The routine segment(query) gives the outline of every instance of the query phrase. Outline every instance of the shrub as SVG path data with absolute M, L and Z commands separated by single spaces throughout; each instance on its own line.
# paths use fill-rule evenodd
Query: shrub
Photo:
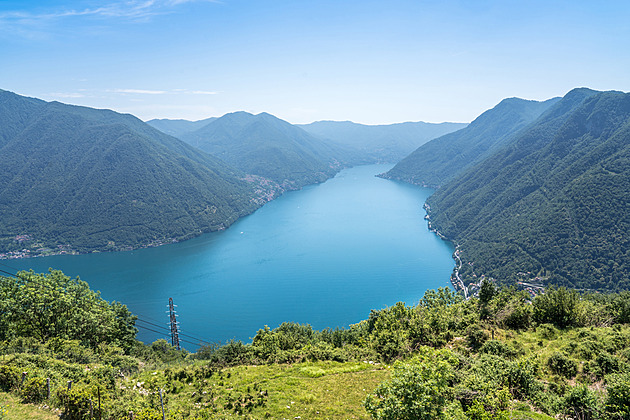
M 232 366 L 251 362 L 252 356 L 251 347 L 245 345 L 239 340 L 231 340 L 226 344 L 216 349 L 208 361 L 214 365 L 223 366 Z
M 0 365 L 0 390 L 7 392 L 15 388 L 19 383 L 21 377 L 21 373 L 19 369 L 13 366 L 5 365 Z
M 500 341 L 494 340 L 489 340 L 484 343 L 479 350 L 480 353 L 490 354 L 507 358 L 512 359 L 517 356 L 517 352 L 506 344 Z
M 536 296 L 533 303 L 533 318 L 538 323 L 551 323 L 560 328 L 576 325 L 578 318 L 577 306 L 579 299 L 576 291 L 567 289 L 563 287 L 558 288 L 552 287 L 548 288 L 544 294 Z
M 32 377 L 34 378 L 27 379 L 21 390 L 22 396 L 25 402 L 32 403 L 37 403 L 41 402 L 46 399 L 47 395 L 47 386 L 45 378 L 36 377 Z
M 607 383 L 607 396 L 605 402 L 605 410 L 611 419 L 625 419 L 630 418 L 630 373 L 625 373 L 623 374 L 613 374 L 606 377 Z
M 62 388 L 56 391 L 57 396 L 64 406 L 65 414 L 65 418 L 69 420 L 85 420 L 90 419 L 90 408 L 91 406 L 90 401 L 93 397 L 92 393 L 87 390 L 88 389 L 75 387 L 69 390 Z
M 563 353 L 555 352 L 549 359 L 547 363 L 552 372 L 569 379 L 573 378 L 577 373 L 577 362 L 574 361 L 565 356 Z
M 450 352 L 426 349 L 420 360 L 413 360 L 408 363 L 395 362 L 391 380 L 381 383 L 372 394 L 368 395 L 363 404 L 373 418 L 385 420 L 426 420 L 444 418 L 444 410 L 448 401 L 448 386 L 453 374 L 452 364 L 454 357 Z
M 595 419 L 599 418 L 599 414 L 601 410 L 599 401 L 594 392 L 584 385 L 573 387 L 571 387 L 563 399 L 564 412 L 573 418 L 585 420 Z
M 550 340 L 552 339 L 557 335 L 558 331 L 552 324 L 542 324 L 542 325 L 537 326 L 536 331 L 542 338 Z
M 517 398 L 524 398 L 532 395 L 541 389 L 541 385 L 536 378 L 536 368 L 535 364 L 527 360 L 520 360 L 516 362 L 511 362 L 507 369 L 507 380 L 510 392 Z
M 487 333 L 481 329 L 478 325 L 470 325 L 466 330 L 466 342 L 472 349 L 476 350 L 480 348 L 488 338 Z

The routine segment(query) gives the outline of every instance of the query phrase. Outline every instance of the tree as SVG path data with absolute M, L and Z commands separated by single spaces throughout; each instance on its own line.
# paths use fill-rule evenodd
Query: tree
M 136 330 L 135 325 L 136 317 L 132 315 L 125 306 L 119 303 L 110 304 L 101 298 L 98 292 L 91 291 L 88 284 L 78 278 L 72 279 L 58 270 L 51 270 L 45 274 L 37 274 L 32 271 L 22 271 L 17 274 L 17 279 L 4 278 L 0 285 L 0 294 L 4 303 L 0 312 L 0 325 L 6 325 L 6 338 L 15 337 L 33 337 L 44 343 L 53 337 L 70 340 L 77 340 L 95 349 L 100 343 L 113 343 L 127 349 L 135 339 Z
M 421 349 L 419 358 L 406 363 L 398 362 L 394 364 L 392 379 L 379 385 L 373 393 L 369 395 L 364 402 L 364 406 L 373 418 L 381 420 L 424 420 L 445 418 L 444 409 L 449 401 L 449 382 L 452 378 L 455 359 L 454 355 L 446 350 L 436 350 L 426 347 Z
M 563 328 L 575 325 L 577 321 L 577 313 L 578 295 L 575 290 L 569 290 L 563 287 L 557 288 L 550 286 L 544 294 L 538 296 L 534 299 L 533 306 L 533 319 L 540 324 L 547 323 L 553 324 L 560 328 Z

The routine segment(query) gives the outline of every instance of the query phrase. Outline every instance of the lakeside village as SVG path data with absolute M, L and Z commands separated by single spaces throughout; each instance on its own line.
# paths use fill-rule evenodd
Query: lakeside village
M 7 259 L 20 259 L 62 255 L 80 255 L 81 253 L 71 248 L 69 244 L 58 245 L 54 248 L 46 247 L 39 243 L 32 243 L 29 247 L 28 242 L 34 241 L 30 235 L 18 235 L 10 239 L 12 239 L 25 247 L 15 251 L 0 252 L 0 260 Z M 113 241 L 108 242 L 108 250 L 115 251 L 129 251 L 133 249 L 155 247 L 178 242 L 178 239 L 156 240 L 144 246 L 136 248 L 130 246 L 126 247 L 116 247 Z M 101 252 L 95 250 L 94 252 Z
M 455 245 L 455 250 L 452 257 L 456 262 L 456 266 L 450 277 L 450 281 L 455 291 L 461 292 L 466 300 L 477 296 L 484 280 L 493 281 L 492 277 L 487 279 L 484 275 L 477 277 L 473 270 L 472 278 L 478 278 L 478 281 L 465 285 L 459 274 L 462 266 L 460 255 L 459 245 Z M 0 259 L 19 259 L 58 255 L 78 255 L 79 253 L 68 245 L 59 245 L 55 248 L 42 247 L 38 244 L 32 244 L 31 249 L 25 248 L 0 254 Z M 257 183 L 262 188 L 258 193 L 259 199 L 270 201 L 283 192 L 279 189 L 277 184 L 260 177 L 253 177 L 246 181 Z M 517 284 L 529 293 L 532 299 L 539 294 L 544 293 L 544 286 L 536 281 L 542 280 L 539 276 L 529 281 L 517 281 Z M 445 236 L 432 226 L 429 214 L 430 208 L 428 204 L 423 204 L 426 214 L 424 218 L 428 224 L 428 229 L 443 240 L 450 241 Z M 31 235 L 16 235 L 12 240 L 25 245 L 33 240 Z M 173 239 L 164 241 L 155 241 L 145 247 L 155 247 L 178 241 Z M 520 277 L 529 277 L 532 273 L 516 273 Z M 124 249 L 116 249 L 112 242 L 107 246 L 113 250 L 119 251 Z M 472 268 L 473 262 L 466 263 Z M 129 246 L 129 250 L 134 249 Z

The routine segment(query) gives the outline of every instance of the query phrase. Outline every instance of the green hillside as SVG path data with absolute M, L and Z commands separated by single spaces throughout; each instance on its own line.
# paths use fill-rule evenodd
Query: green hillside
M 335 174 L 340 169 L 344 151 L 310 135 L 303 130 L 273 116 L 265 113 L 254 115 L 244 112 L 237 112 L 222 116 L 199 129 L 181 136 L 182 140 L 203 151 L 215 156 L 247 173 L 267 178 L 281 185 L 285 189 L 297 189 L 305 185 L 322 182 Z
M 396 166 L 386 173 L 382 177 L 408 182 L 414 184 L 435 187 L 443 185 L 460 173 L 489 156 L 511 138 L 511 136 L 531 123 L 547 109 L 556 102 L 557 98 L 542 102 L 524 100 L 517 98 L 510 98 L 502 101 L 495 107 L 483 113 L 465 128 L 435 139 L 423 145 L 399 162 Z
M 242 180 L 244 174 L 172 137 L 158 131 L 132 116 L 22 97 L 6 91 L 0 91 L 0 175 L 3 181 L 0 185 L 0 253 L 41 254 L 64 252 L 87 252 L 97 250 L 118 250 L 157 244 L 188 238 L 203 232 L 225 228 L 239 217 L 249 213 L 257 207 L 252 185 Z
M 149 125 L 161 131 L 166 134 L 179 138 L 181 135 L 198 130 L 217 118 L 211 117 L 202 120 L 192 121 L 181 119 L 153 119 L 145 122 Z
M 7 419 L 52 418 L 52 413 L 70 419 L 104 419 L 129 419 L 131 411 L 137 420 L 160 420 L 163 412 L 170 420 L 242 418 L 415 419 L 505 420 L 510 419 L 627 419 L 630 415 L 630 294 L 579 294 L 572 290 L 553 288 L 531 300 L 528 294 L 510 289 L 498 289 L 486 281 L 478 298 L 465 300 L 447 289 L 427 292 L 416 306 L 397 305 L 370 312 L 368 319 L 347 328 L 316 331 L 306 324 L 284 323 L 275 329 L 261 328 L 250 343 L 205 344 L 195 353 L 175 349 L 163 338 L 147 346 L 135 340 L 136 327 L 143 328 L 144 320 L 129 313 L 124 305 L 106 302 L 78 279 L 70 279 L 57 270 L 44 274 L 22 272 L 13 277 L 0 277 L 0 415 Z
M 384 162 L 389 163 L 398 162 L 421 145 L 433 139 L 463 128 L 468 124 L 456 123 L 443 123 L 409 122 L 386 125 L 367 125 L 359 124 L 348 121 L 318 121 L 310 124 L 298 125 L 310 134 L 327 139 L 340 146 L 354 150 L 356 155 L 353 160 L 357 163 L 377 163 Z
M 585 89 L 577 89 L 570 92 L 536 121 L 494 154 L 450 182 L 428 199 L 432 227 L 458 244 L 463 265 L 460 275 L 468 282 L 475 282 L 481 274 L 505 281 L 546 282 L 587 289 L 610 290 L 624 290 L 630 288 L 630 207 L 630 95 L 618 92 L 596 92 Z

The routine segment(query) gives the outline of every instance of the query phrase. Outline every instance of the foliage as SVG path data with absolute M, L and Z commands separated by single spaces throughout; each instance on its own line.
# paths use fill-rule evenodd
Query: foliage
M 234 112 L 213 120 L 196 130 L 180 135 L 181 139 L 203 151 L 219 158 L 246 173 L 260 176 L 281 185 L 286 189 L 298 189 L 305 185 L 322 182 L 335 174 L 339 166 L 336 157 L 343 154 L 343 150 L 329 144 L 286 122 L 266 113 L 255 115 L 244 112 Z
M 511 135 L 515 133 L 532 122 L 542 113 L 558 100 L 553 99 L 545 102 L 528 101 L 516 98 L 512 98 L 504 100 L 492 109 L 485 112 L 478 117 L 466 127 L 460 130 L 435 139 L 421 146 L 385 174 L 386 178 L 396 179 L 415 184 L 436 187 L 443 185 L 454 177 L 480 161 L 509 140 Z
M 20 382 L 21 373 L 19 369 L 13 366 L 5 365 L 0 365 L 0 390 L 6 392 L 16 388 Z
M 66 276 L 60 271 L 51 270 L 45 274 L 38 274 L 31 272 L 18 272 L 17 279 L 3 278 L 0 284 L 0 295 L 6 296 L 2 303 L 3 309 L 0 313 L 0 322 L 9 326 L 3 333 L 5 338 L 16 337 L 32 337 L 42 342 L 53 339 L 51 346 L 56 351 L 64 353 L 66 357 L 78 361 L 89 361 L 91 352 L 78 344 L 82 343 L 94 350 L 100 343 L 115 343 L 124 348 L 130 346 L 135 340 L 135 318 L 125 306 L 117 303 L 111 304 L 100 298 L 99 294 L 90 290 L 86 282 Z M 76 340 L 71 342 L 62 340 Z
M 595 393 L 586 386 L 582 385 L 578 385 L 569 389 L 563 400 L 564 408 L 565 413 L 573 418 L 588 420 L 596 419 L 600 418 L 601 403 Z
M 44 102 L 0 90 L 0 177 L 2 184 L 0 191 L 0 255 L 12 252 L 22 255 L 43 255 L 61 253 L 121 250 L 165 243 L 186 239 L 204 232 L 225 228 L 240 217 L 250 213 L 259 206 L 253 184 L 243 180 L 244 174 L 221 161 L 156 130 L 134 117 L 109 111 Z
M 627 234 L 630 229 L 630 220 L 626 205 L 630 200 L 630 94 L 618 92 L 596 92 L 585 89 L 575 89 L 551 107 L 531 124 L 517 132 L 486 157 L 445 184 L 427 200 L 431 226 L 448 239 L 457 243 L 462 265 L 459 274 L 466 284 L 477 283 L 481 274 L 505 284 L 519 282 L 561 285 L 574 288 L 608 291 L 627 290 L 630 286 L 630 239 Z M 462 152 L 451 153 L 442 152 L 455 157 Z
M 93 400 L 96 400 L 96 396 L 91 391 L 85 387 L 74 387 L 69 390 L 63 388 L 57 389 L 57 398 L 63 403 L 65 419 L 74 420 L 88 420 L 94 417 L 90 415 L 90 411 L 94 406 Z
M 20 389 L 22 397 L 25 402 L 34 403 L 38 403 L 44 400 L 47 396 L 47 388 L 46 379 L 39 377 L 33 377 L 27 379 Z
M 448 401 L 448 384 L 454 374 L 452 365 L 456 360 L 454 356 L 447 351 L 436 351 L 429 349 L 422 349 L 419 358 L 406 363 L 398 362 L 394 364 L 392 379 L 379 385 L 374 392 L 367 397 L 364 403 L 367 411 L 371 414 L 373 418 L 384 420 L 393 419 L 431 419 L 444 418 L 444 410 Z
M 607 394 L 605 402 L 605 411 L 611 419 L 615 419 L 630 418 L 630 374 L 626 372 L 623 374 L 617 374 L 611 375 L 606 378 L 608 383 L 607 390 Z
M 533 304 L 533 319 L 540 324 L 549 323 L 561 328 L 576 325 L 578 320 L 577 313 L 578 296 L 576 290 L 569 290 L 563 287 L 558 288 L 550 287 L 542 294 L 535 297 Z
M 630 358 L 630 327 L 624 321 L 626 294 L 577 295 L 576 313 L 588 308 L 593 317 L 578 316 L 575 325 L 559 328 L 552 324 L 506 323 L 509 313 L 536 305 L 529 304 L 521 291 L 503 287 L 483 301 L 477 298 L 466 300 L 446 288 L 427 292 L 416 306 L 396 305 L 371 312 L 366 320 L 346 328 L 315 330 L 308 324 L 284 323 L 276 328 L 262 327 L 250 344 L 238 341 L 204 346 L 195 354 L 176 350 L 163 339 L 148 345 L 135 342 L 126 350 L 103 332 L 103 342 L 94 344 L 89 340 L 55 334 L 65 329 L 55 327 L 53 336 L 45 339 L 17 335 L 11 320 L 10 340 L 2 342 L 3 360 L 0 366 L 0 383 L 25 401 L 39 401 L 65 412 L 68 418 L 88 418 L 90 398 L 95 408 L 99 393 L 103 418 L 128 418 L 130 412 L 148 418 L 161 417 L 159 393 L 162 389 L 166 418 L 224 418 L 236 415 L 254 418 L 344 418 L 372 416 L 380 418 L 525 419 L 547 419 L 554 417 L 618 419 L 628 417 L 630 404 L 627 368 Z M 14 279 L 5 279 L 17 294 L 4 294 L 19 299 L 23 291 Z M 45 401 L 46 378 L 50 378 L 51 398 Z M 24 386 L 19 387 L 21 372 L 28 372 Z M 47 276 L 75 283 L 61 274 Z M 548 299 L 559 292 L 548 290 Z M 71 390 L 66 389 L 69 380 L 73 381 Z M 63 313 L 58 322 L 64 326 Z
M 577 369 L 578 367 L 575 361 L 570 359 L 560 352 L 555 352 L 548 360 L 547 364 L 551 370 L 551 371 L 568 379 L 573 378 L 577 373 Z

